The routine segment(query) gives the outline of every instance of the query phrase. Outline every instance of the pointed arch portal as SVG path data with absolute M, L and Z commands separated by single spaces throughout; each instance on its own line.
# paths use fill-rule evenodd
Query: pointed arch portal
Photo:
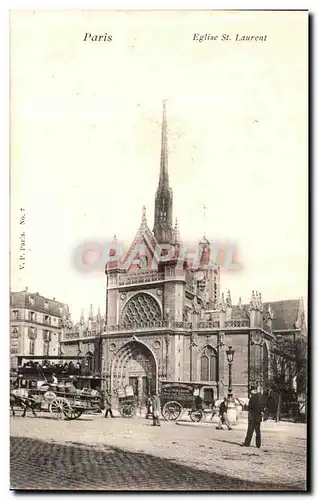
M 137 340 L 130 340 L 119 349 L 116 354 L 112 363 L 111 376 L 111 389 L 112 393 L 116 393 L 119 388 L 124 388 L 128 385 L 133 387 L 135 395 L 141 405 L 144 405 L 148 396 L 153 390 L 157 390 L 157 365 L 155 357 L 150 348 L 143 343 Z

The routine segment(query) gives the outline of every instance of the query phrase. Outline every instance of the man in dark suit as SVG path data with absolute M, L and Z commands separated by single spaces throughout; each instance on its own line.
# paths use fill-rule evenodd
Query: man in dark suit
M 105 418 L 109 417 L 108 416 L 108 412 L 110 414 L 111 418 L 114 418 L 112 411 L 111 402 L 111 396 L 109 393 L 106 395 L 105 402 Z
M 232 430 L 232 428 L 230 425 L 227 415 L 227 409 L 228 401 L 226 397 L 224 397 L 224 398 L 220 405 L 219 410 L 219 421 L 217 426 L 216 429 L 222 430 L 223 428 L 223 424 L 225 424 L 227 426 L 228 430 Z
M 256 389 L 253 385 L 251 388 L 251 395 L 248 406 L 248 427 L 246 436 L 245 440 L 242 444 L 242 446 L 249 447 L 251 442 L 254 431 L 255 431 L 256 445 L 259 449 L 261 446 L 261 433 L 260 426 L 262 419 L 262 406 L 261 402 L 260 395 L 256 390 Z

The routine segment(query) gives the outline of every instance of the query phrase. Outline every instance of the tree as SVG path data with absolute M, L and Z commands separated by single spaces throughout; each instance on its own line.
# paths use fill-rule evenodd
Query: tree
M 284 398 L 288 403 L 294 394 L 297 395 L 306 393 L 307 379 L 307 346 L 304 338 L 300 337 L 296 339 L 285 338 L 281 336 L 277 336 L 271 347 L 270 356 L 269 389 L 278 395 L 278 399 L 276 413 L 276 420 L 279 421 L 281 416 L 281 408 Z

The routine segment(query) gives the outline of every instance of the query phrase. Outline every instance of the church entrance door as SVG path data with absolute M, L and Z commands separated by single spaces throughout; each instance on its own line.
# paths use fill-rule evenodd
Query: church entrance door
M 157 372 L 155 359 L 153 354 L 149 348 L 142 343 L 137 341 L 130 341 L 121 348 L 116 354 L 112 364 L 112 375 L 111 379 L 112 391 L 114 394 L 119 388 L 123 388 L 129 385 L 132 387 L 139 405 L 144 406 L 148 397 L 151 392 L 156 390 Z

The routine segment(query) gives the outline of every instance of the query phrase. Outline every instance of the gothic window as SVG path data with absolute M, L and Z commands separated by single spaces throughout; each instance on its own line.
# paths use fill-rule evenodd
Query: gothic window
M 202 356 L 201 359 L 201 380 L 207 381 L 208 379 L 209 381 L 209 360 L 206 356 Z
M 157 321 L 161 319 L 161 313 L 160 308 L 156 300 L 151 296 L 147 294 L 143 293 L 138 293 L 131 298 L 127 303 L 122 313 L 122 323 L 129 325 L 137 325 L 153 321 Z
M 217 354 L 216 350 L 210 346 L 206 346 L 203 350 L 201 355 L 200 362 L 201 371 L 200 375 L 201 381 L 217 381 L 218 375 L 218 365 L 217 360 L 218 362 Z

